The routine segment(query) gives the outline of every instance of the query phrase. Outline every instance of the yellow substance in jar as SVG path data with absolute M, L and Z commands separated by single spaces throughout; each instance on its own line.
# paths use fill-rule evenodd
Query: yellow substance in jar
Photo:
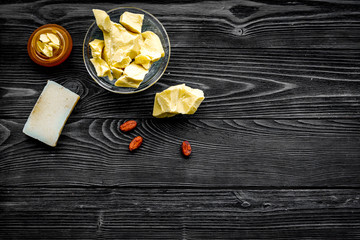
M 173 86 L 160 93 L 156 93 L 153 110 L 153 116 L 159 118 L 163 118 L 170 117 L 174 116 L 178 114 L 194 114 L 201 103 L 205 99 L 203 91 L 198 89 L 194 89 L 189 87 L 184 84 Z
M 59 49 L 60 47 L 60 40 L 56 34 L 52 33 L 45 33 L 41 34 L 38 41 L 37 42 L 37 47 L 42 54 L 50 58 L 54 56 L 54 51 Z
M 121 15 L 120 20 L 121 24 L 112 22 L 106 12 L 97 9 L 93 9 L 97 25 L 103 32 L 104 40 L 95 39 L 89 44 L 91 48 L 93 59 L 91 59 L 99 77 L 108 76 L 111 81 L 114 77 L 117 81 L 113 84 L 116 86 L 138 88 L 140 84 L 144 79 L 152 63 L 158 60 L 165 55 L 160 39 L 156 34 L 150 31 L 141 33 L 141 31 L 144 15 L 125 12 Z M 103 61 L 102 63 L 99 59 Z

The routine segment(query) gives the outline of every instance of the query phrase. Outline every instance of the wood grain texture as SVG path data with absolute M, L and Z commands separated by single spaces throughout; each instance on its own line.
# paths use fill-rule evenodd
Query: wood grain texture
M 30 112 L 48 79 L 58 82 L 81 95 L 81 99 L 72 115 L 75 118 L 126 118 L 131 117 L 151 118 L 155 93 L 163 90 L 170 86 L 185 83 L 192 87 L 202 89 L 206 98 L 195 115 L 187 117 L 192 118 L 327 118 L 360 118 L 360 59 L 360 50 L 277 50 L 211 49 L 173 49 L 171 59 L 167 70 L 159 82 L 149 89 L 142 93 L 130 95 L 118 95 L 107 92 L 98 86 L 90 77 L 86 70 L 82 59 L 81 48 L 75 48 L 70 59 L 62 65 L 54 68 L 45 68 L 35 65 L 28 57 L 26 52 L 21 52 L 20 48 L 14 48 L 19 53 L 12 61 L 4 63 L 0 83 L 0 96 L 2 103 L 0 107 L 0 118 L 26 118 Z M 14 49 L 2 49 L 4 56 L 10 57 Z
M 138 127 L 132 132 L 125 134 L 118 129 L 125 119 L 70 120 L 64 129 L 56 148 L 51 148 L 23 134 L 22 130 L 25 120 L 0 120 L 0 151 L 1 155 L 0 168 L 0 186 L 133 186 L 198 186 L 215 187 L 228 186 L 232 187 L 255 186 L 321 186 L 325 187 L 344 186 L 360 187 L 360 181 L 360 151 L 360 122 L 355 120 L 204 120 L 176 119 L 163 120 L 138 120 Z M 181 142 L 188 139 L 192 146 L 193 152 L 190 159 L 183 159 L 180 150 Z M 141 148 L 133 153 L 128 151 L 128 145 L 133 138 L 139 135 L 145 138 Z
M 157 1 L 152 3 L 129 1 L 29 1 L 14 1 L 4 0 L 0 8 L 0 239 L 281 239 L 360 239 L 360 59 L 360 1 L 324 0 L 267 1 L 263 0 L 223 1 Z M 165 74 L 155 86 L 140 94 L 125 96 L 111 94 L 99 88 L 86 72 L 82 58 L 82 44 L 87 29 L 94 20 L 90 9 L 97 8 L 108 10 L 117 7 L 130 5 L 144 9 L 155 15 L 164 25 L 168 32 L 172 47 L 170 63 Z M 29 113 L 48 79 L 55 81 L 81 95 L 81 99 L 66 125 L 56 148 L 51 148 L 23 134 L 22 129 Z M 74 47 L 71 57 L 59 67 L 45 68 L 36 65 L 27 57 L 26 46 L 28 38 L 37 27 L 49 23 L 56 23 L 65 27 L 73 37 Z M 206 98 L 195 115 L 160 120 L 151 117 L 154 94 L 180 82 L 204 90 Z M 121 133 L 117 127 L 126 120 L 135 118 L 139 123 L 138 129 L 126 134 Z M 179 146 L 184 139 L 190 141 L 194 152 L 188 160 L 182 157 Z M 144 143 L 136 152 L 130 153 L 127 148 L 131 139 L 138 135 L 144 136 Z
M 280 1 L 195 1 L 168 3 L 168 1 L 158 1 L 158 3 L 131 2 L 123 2 L 115 1 L 103 3 L 87 1 L 61 1 L 52 1 L 49 0 L 15 4 L 11 1 L 0 9 L 2 36 L 2 45 L 16 45 L 21 42 L 23 47 L 32 31 L 41 25 L 49 23 L 55 23 L 64 26 L 70 33 L 75 41 L 75 46 L 81 46 L 87 29 L 94 20 L 91 9 L 96 8 L 107 10 L 122 6 L 132 6 L 141 8 L 153 14 L 162 22 L 169 34 L 173 47 L 237 48 L 351 48 L 359 49 L 358 40 L 360 36 L 360 6 L 358 1 L 344 1 L 340 0 L 334 1 L 292 1 L 288 2 Z
M 360 190 L 343 190 L 339 189 L 329 190 L 251 190 L 233 189 L 213 190 L 195 189 L 191 190 L 159 189 L 65 188 L 1 188 L 0 194 L 0 239 L 55 239 L 88 239 L 356 239 L 360 238 Z

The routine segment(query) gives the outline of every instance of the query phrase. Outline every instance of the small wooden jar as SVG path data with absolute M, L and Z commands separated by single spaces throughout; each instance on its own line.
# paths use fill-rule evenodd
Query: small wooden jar
M 56 24 L 48 24 L 40 27 L 33 32 L 28 41 L 27 49 L 30 57 L 34 62 L 42 66 L 48 67 L 52 67 L 60 64 L 66 60 L 69 56 L 72 50 L 73 43 L 70 35 L 66 29 Z M 51 33 L 56 34 L 60 41 L 60 45 L 59 49 L 54 50 L 52 57 L 48 57 L 43 54 L 38 48 L 37 43 L 40 39 L 40 35 L 45 33 Z

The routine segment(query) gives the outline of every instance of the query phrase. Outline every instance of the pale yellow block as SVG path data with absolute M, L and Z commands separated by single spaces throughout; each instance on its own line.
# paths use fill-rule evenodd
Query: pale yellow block
M 125 68 L 130 64 L 132 59 L 127 55 L 129 54 L 121 49 L 118 49 L 113 55 L 111 61 L 111 65 L 117 68 Z
M 56 50 L 60 48 L 60 45 L 57 45 L 51 42 L 50 42 L 47 44 L 53 48 L 53 50 L 56 49 Z
M 138 54 L 140 55 L 136 56 L 135 61 L 135 63 L 140 64 L 145 64 L 151 62 L 150 56 L 149 58 L 147 55 Z
M 130 78 L 127 76 L 123 74 L 115 83 L 115 86 L 121 87 L 138 88 L 142 81 L 143 80 L 138 80 Z
M 134 63 L 132 63 L 124 69 L 124 74 L 128 77 L 134 80 L 143 81 L 143 80 L 148 72 L 148 70 L 144 69 L 142 66 L 137 64 L 133 62 Z
M 145 55 L 140 54 L 136 56 L 134 62 L 137 64 L 141 65 L 146 69 L 148 70 L 151 66 L 151 61 L 150 57 Z
M 161 104 L 162 110 L 163 112 L 172 113 L 178 114 L 177 107 L 178 101 L 180 97 L 179 96 L 180 85 L 176 85 L 178 86 L 174 86 L 170 87 L 162 92 L 158 95 L 159 99 L 158 99 L 160 106 Z
M 123 73 L 123 70 L 115 67 L 110 67 L 110 68 L 112 71 L 112 73 L 115 79 L 119 79 Z
M 147 31 L 142 33 L 142 37 L 144 38 L 144 42 L 146 42 L 148 46 L 151 46 L 151 50 L 155 52 L 160 53 L 161 57 L 164 57 L 165 55 L 165 54 L 160 38 L 154 32 L 150 31 Z
M 172 104 L 171 103 L 171 98 L 169 98 L 163 93 L 157 93 L 157 100 L 161 109 L 162 112 L 170 113 L 174 113 L 177 114 L 177 112 L 175 112 L 176 108 L 175 109 L 171 109 Z
M 112 81 L 112 77 L 109 65 L 102 59 L 100 58 L 92 58 L 90 60 L 95 68 L 98 77 L 103 77 L 108 76 L 109 78 L 111 77 L 110 81 L 111 79 Z
M 43 33 L 45 34 L 41 34 L 39 38 L 39 39 L 41 42 L 46 43 L 50 42 L 50 40 L 47 35 L 48 34 Z
M 37 50 L 41 52 L 42 52 L 42 49 L 46 46 L 44 45 L 46 44 L 41 41 L 37 41 L 36 45 L 37 43 Z
M 142 26 L 143 22 L 144 16 L 143 14 L 136 14 L 128 12 L 124 12 L 121 16 L 120 19 L 120 23 L 129 30 L 136 33 L 141 33 Z
M 96 39 L 92 41 L 89 43 L 91 50 L 93 59 L 94 58 L 101 58 L 102 56 L 102 54 L 104 46 L 104 41 L 102 40 Z
M 53 43 L 56 45 L 60 45 L 60 40 L 56 34 L 51 33 L 47 33 L 47 36 L 51 41 Z
M 112 26 L 110 18 L 106 12 L 102 10 L 96 9 L 94 9 L 92 10 L 95 17 L 97 26 L 103 31 L 110 32 Z
M 23 129 L 23 133 L 44 143 L 50 146 L 55 147 L 64 126 L 69 116 L 80 98 L 77 94 L 54 82 L 48 81 L 26 122 Z
M 170 104 L 167 99 L 161 98 L 163 97 L 159 94 L 161 93 L 156 93 L 153 110 L 153 116 L 157 117 L 158 118 L 163 118 L 175 116 L 175 115 L 179 113 L 171 113 L 168 111 L 168 107 Z
M 133 45 L 129 48 L 128 49 L 128 56 L 132 59 L 133 59 L 139 54 L 135 49 L 135 45 Z
M 113 38 L 122 38 L 118 40 L 124 45 L 129 44 L 133 44 L 133 41 L 140 37 L 142 37 L 141 34 L 132 32 L 123 27 L 121 24 L 115 23 L 112 22 L 114 28 L 111 30 L 113 30 L 112 32 Z
M 53 48 L 49 45 L 40 41 L 39 42 L 38 40 L 37 45 L 40 50 L 45 56 L 49 57 L 49 58 L 53 56 Z
M 138 36 L 134 41 L 133 47 L 131 51 L 130 56 L 133 58 L 131 59 L 135 59 L 136 56 L 140 54 L 141 49 L 144 44 L 144 40 L 141 34 L 138 34 Z
M 115 23 L 112 22 L 112 31 L 110 32 L 111 46 L 112 50 L 117 50 L 119 47 L 127 45 L 132 45 L 133 41 L 135 37 L 131 34 L 123 27 L 119 24 Z
M 113 76 L 110 70 L 107 74 L 108 79 L 111 81 L 115 78 Z
M 141 34 L 133 33 L 129 31 L 119 24 L 113 23 L 113 27 L 111 33 L 111 50 L 113 54 L 120 49 L 128 56 L 132 59 L 137 55 L 140 53 L 140 48 L 139 43 L 142 39 L 142 38 Z
M 153 116 L 160 116 L 162 112 L 163 112 L 161 107 L 158 102 L 158 97 L 160 93 L 156 93 L 154 101 L 153 112 Z
M 104 32 L 103 31 L 104 43 L 104 47 L 102 55 L 102 57 L 109 65 L 111 62 L 112 53 L 111 50 L 111 37 L 110 33 Z
M 184 84 L 173 86 L 160 93 L 157 93 L 155 97 L 153 111 L 153 116 L 159 118 L 169 117 L 173 116 L 177 114 L 194 114 L 197 110 L 201 103 L 205 99 L 204 94 L 202 90 L 190 88 Z
M 156 93 L 154 101 L 153 111 L 152 115 L 155 117 L 159 118 L 163 118 L 162 113 L 163 115 L 164 111 L 162 111 L 162 108 L 158 101 L 158 97 L 159 99 L 158 94 L 160 93 Z
M 151 31 L 146 31 L 142 33 L 141 34 L 145 40 L 146 39 L 154 38 L 154 35 L 158 36 L 153 32 Z
M 179 89 L 179 93 L 180 101 L 183 103 L 177 105 L 177 110 L 179 113 L 188 114 L 194 114 L 201 103 L 203 101 L 204 97 L 203 91 L 198 89 L 193 89 L 189 87 L 184 85 L 185 86 Z
M 144 43 L 141 48 L 140 53 L 142 55 L 148 56 L 151 60 L 153 62 L 154 62 L 158 61 L 161 57 L 161 53 L 153 46 L 152 42 L 147 39 L 145 39 Z
M 141 66 L 142 66 L 147 70 L 149 70 L 152 64 L 150 61 L 149 63 L 141 64 Z

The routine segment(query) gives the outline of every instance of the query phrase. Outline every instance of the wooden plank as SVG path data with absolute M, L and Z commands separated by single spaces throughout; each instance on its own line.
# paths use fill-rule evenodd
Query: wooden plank
M 65 127 L 56 148 L 49 147 L 23 134 L 22 130 L 25 120 L 0 120 L 0 186 L 7 186 L 168 186 L 244 187 L 253 186 L 309 186 L 313 187 L 360 186 L 360 147 L 360 120 L 259 120 L 208 120 L 186 119 L 179 118 L 160 120 L 154 119 L 138 120 L 138 127 L 132 132 L 125 134 L 120 132 L 118 127 L 126 119 L 89 119 L 77 120 L 71 119 Z M 140 135 L 145 139 L 140 149 L 134 153 L 128 152 L 128 145 L 133 138 Z M 188 140 L 192 145 L 193 153 L 189 159 L 182 158 L 180 147 L 183 140 Z
M 134 2 L 121 4 L 120 2 L 112 3 L 104 2 L 81 1 L 64 3 L 48 1 L 31 1 L 27 3 L 18 3 L 10 2 L 2 6 L 0 10 L 2 35 L 2 45 L 18 45 L 25 46 L 28 38 L 32 31 L 43 24 L 54 23 L 64 26 L 70 33 L 75 41 L 75 46 L 81 46 L 86 30 L 94 20 L 91 9 L 96 8 L 107 10 L 122 6 L 132 6 L 141 8 L 153 14 L 163 23 L 169 34 L 173 47 L 203 47 L 212 49 L 220 47 L 231 48 L 344 48 L 359 49 L 358 40 L 360 36 L 360 6 L 358 1 L 329 0 L 325 1 L 303 1 L 299 0 L 290 2 L 278 1 L 191 1 L 172 3 L 166 1 L 154 3 Z
M 14 60 L 3 64 L 0 86 L 0 96 L 2 103 L 0 107 L 0 118 L 26 118 L 30 112 L 48 79 L 55 81 L 67 87 L 81 95 L 81 99 L 72 115 L 75 118 L 126 118 L 131 117 L 144 118 L 151 118 L 154 95 L 170 86 L 185 83 L 189 86 L 202 89 L 205 93 L 206 98 L 195 115 L 189 118 L 330 118 L 360 118 L 360 98 L 360 63 L 359 59 L 360 51 L 356 50 L 277 50 L 211 49 L 173 49 L 169 66 L 164 75 L 157 84 L 144 92 L 132 95 L 118 95 L 107 92 L 98 86 L 90 77 L 86 71 L 82 58 L 81 49 L 75 48 L 72 57 L 64 64 L 55 68 L 43 68 L 32 63 L 25 52 L 21 52 L 18 47 L 15 51 L 19 53 Z M 10 56 L 14 49 L 1 49 L 5 56 Z
M 326 190 L 320 189 L 308 190 L 304 189 L 294 190 L 259 190 L 225 189 L 218 190 L 204 189 L 150 189 L 76 188 L 0 188 L 0 239 L 93 239 L 97 238 L 106 239 L 258 239 L 360 239 L 360 189 L 340 189 Z

